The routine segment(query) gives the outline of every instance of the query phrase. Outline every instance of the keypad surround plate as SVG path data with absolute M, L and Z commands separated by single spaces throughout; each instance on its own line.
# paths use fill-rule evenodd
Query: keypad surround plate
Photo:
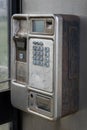
M 49 92 L 53 92 L 53 40 L 49 39 L 44 39 L 34 38 L 30 38 L 29 43 L 29 64 L 30 62 L 29 67 L 29 87 L 42 90 L 43 91 Z

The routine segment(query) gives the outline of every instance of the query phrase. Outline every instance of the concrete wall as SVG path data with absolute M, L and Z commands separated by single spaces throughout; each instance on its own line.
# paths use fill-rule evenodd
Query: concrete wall
M 81 19 L 81 23 L 80 44 L 80 105 L 79 105 L 80 107 L 79 112 L 78 112 L 74 114 L 61 119 L 62 120 L 55 121 L 57 122 L 52 122 L 30 114 L 22 113 L 23 123 L 22 121 L 23 126 L 23 130 L 87 130 L 87 57 L 86 59 L 87 55 L 87 0 L 22 0 L 23 6 L 23 13 L 63 13 L 74 14 L 79 15 Z

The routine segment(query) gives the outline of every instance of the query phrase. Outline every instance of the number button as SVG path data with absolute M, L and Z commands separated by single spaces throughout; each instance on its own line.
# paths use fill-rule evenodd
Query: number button
M 43 56 L 43 53 L 44 52 L 40 51 L 40 56 Z
M 45 60 L 47 63 L 49 60 L 48 56 Z
M 49 47 L 45 47 L 45 52 L 49 52 L 50 48 Z
M 43 42 L 39 41 L 41 42 L 39 42 L 41 46 L 43 46 Z
M 33 55 L 35 56 L 36 55 L 36 51 L 33 51 Z
M 40 66 L 43 66 L 43 63 L 44 62 L 40 61 Z
M 39 51 L 39 46 L 37 46 L 36 50 Z
M 49 63 L 47 62 L 45 63 L 46 67 L 49 67 Z
M 45 56 L 48 57 L 49 57 L 49 53 L 45 53 Z
M 33 41 L 34 46 L 36 43 L 36 41 Z
M 36 46 L 33 46 L 33 50 L 36 50 Z
M 36 53 L 36 56 L 39 56 L 40 52 L 38 50 Z
M 43 51 L 43 47 L 41 45 L 39 48 L 40 51 Z
M 43 57 L 41 55 L 40 60 L 41 61 L 43 61 Z
M 36 60 L 39 60 L 41 58 L 38 56 L 37 55 Z
M 36 60 L 36 56 L 33 56 L 33 60 Z

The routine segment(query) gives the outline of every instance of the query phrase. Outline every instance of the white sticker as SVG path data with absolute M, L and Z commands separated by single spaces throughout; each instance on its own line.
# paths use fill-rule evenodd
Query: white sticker
M 19 56 L 20 59 L 23 59 L 24 57 L 23 53 L 20 53 Z

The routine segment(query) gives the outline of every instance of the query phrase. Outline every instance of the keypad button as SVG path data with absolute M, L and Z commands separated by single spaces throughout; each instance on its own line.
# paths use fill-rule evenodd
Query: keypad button
M 33 51 L 33 55 L 36 55 L 38 53 L 35 51 Z
M 49 63 L 47 61 L 45 64 L 46 67 L 49 67 Z
M 48 56 L 45 60 L 48 62 L 49 60 Z
M 41 45 L 39 48 L 40 51 L 43 51 L 43 47 Z
M 40 60 L 41 61 L 43 61 L 43 57 L 41 55 Z
M 43 54 L 42 50 L 40 53 L 40 56 L 44 55 Z
M 43 63 L 44 62 L 40 61 L 40 66 L 43 66 Z
M 38 45 L 38 41 L 36 41 L 36 45 Z
M 36 56 L 33 56 L 33 60 L 36 60 Z
M 36 53 L 37 57 L 40 53 L 38 50 Z
M 38 56 L 37 55 L 36 60 L 39 60 L 41 58 Z
M 50 48 L 49 47 L 45 47 L 45 51 L 48 52 L 49 52 Z
M 36 41 L 33 41 L 34 46 L 36 43 Z
M 48 57 L 49 57 L 49 53 L 45 53 L 45 56 Z
M 41 47 L 43 44 L 43 42 L 40 42 Z
M 36 46 L 33 46 L 33 50 L 36 50 Z
M 35 48 L 36 46 L 35 50 L 37 51 L 38 49 L 36 45 Z
M 39 51 L 39 46 L 38 47 L 37 45 L 36 50 Z

